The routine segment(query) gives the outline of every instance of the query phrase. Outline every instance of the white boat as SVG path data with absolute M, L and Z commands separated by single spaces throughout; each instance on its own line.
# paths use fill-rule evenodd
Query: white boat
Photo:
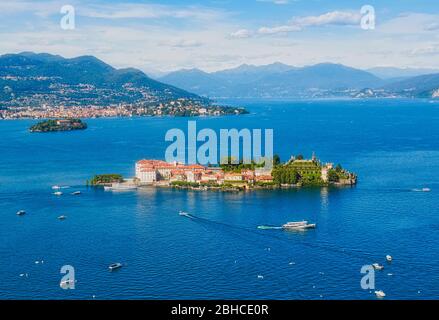
M 61 196 L 63 193 L 59 191 L 55 192 L 52 194 L 56 196 Z
M 373 263 L 372 266 L 375 270 L 380 270 L 384 269 L 384 266 L 380 265 L 377 263 Z
M 18 216 L 21 216 L 27 213 L 23 210 L 21 210 L 16 213 Z
M 386 259 L 389 263 L 390 262 L 393 260 L 392 256 L 388 255 L 386 255 Z
M 60 287 L 64 288 L 71 284 L 74 284 L 75 281 L 73 280 L 65 280 L 60 282 Z
M 429 188 L 422 188 L 422 192 L 429 192 L 432 190 Z
M 110 186 L 104 186 L 104 190 L 109 191 L 127 191 L 136 190 L 137 188 L 137 186 L 136 185 L 126 184 L 115 183 Z
M 179 214 L 181 216 L 187 216 L 185 217 L 189 216 L 189 213 L 182 211 L 180 211 Z
M 65 220 L 67 217 L 63 215 L 62 215 L 57 218 L 60 220 Z
M 52 186 L 53 191 L 54 190 L 58 190 L 62 188 L 61 187 L 57 185 L 56 185 Z
M 122 267 L 122 264 L 120 263 L 114 263 L 109 266 L 110 271 L 112 271 L 118 269 Z
M 70 194 L 74 195 L 80 195 L 81 193 L 81 191 L 76 191 Z
M 377 291 L 375 291 L 375 295 L 379 298 L 383 298 L 387 295 L 381 290 Z
M 289 222 L 283 225 L 282 226 L 283 229 L 292 230 L 301 230 L 312 229 L 316 227 L 316 224 L 308 224 L 308 221 L 301 221 L 297 222 Z

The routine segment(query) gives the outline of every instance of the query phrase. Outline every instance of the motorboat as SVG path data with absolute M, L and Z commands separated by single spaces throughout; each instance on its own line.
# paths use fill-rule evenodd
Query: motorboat
M 110 271 L 112 271 L 118 269 L 122 267 L 122 264 L 120 263 L 114 263 L 109 266 Z
M 18 211 L 16 214 L 19 216 L 25 215 L 26 213 L 26 211 L 22 210 Z
M 56 185 L 52 186 L 53 191 L 54 190 L 58 190 L 62 188 L 61 187 L 57 185 Z
M 70 194 L 74 195 L 80 195 L 81 193 L 81 191 L 76 191 Z
M 381 290 L 377 291 L 375 291 L 375 295 L 379 298 L 383 298 L 387 295 Z
M 56 196 L 61 196 L 63 193 L 59 191 L 55 192 L 52 194 Z
M 386 259 L 389 263 L 390 262 L 393 260 L 392 256 L 388 255 L 386 255 Z
M 380 270 L 384 269 L 384 266 L 380 265 L 377 263 L 373 263 L 372 266 L 375 270 Z
M 60 220 L 65 220 L 67 217 L 64 215 L 62 215 L 57 218 Z
M 189 213 L 183 211 L 179 211 L 179 215 L 181 216 L 185 216 L 188 217 L 189 215 Z
M 60 282 L 60 286 L 61 288 L 65 288 L 69 286 L 70 285 L 75 283 L 75 281 L 71 279 L 67 280 L 64 280 Z

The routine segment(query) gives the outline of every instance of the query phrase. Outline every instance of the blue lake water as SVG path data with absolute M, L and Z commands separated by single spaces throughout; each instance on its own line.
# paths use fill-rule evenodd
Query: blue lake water
M 0 299 L 133 299 L 375 299 L 374 294 L 360 287 L 361 266 L 377 262 L 384 264 L 385 270 L 376 273 L 376 288 L 385 291 L 388 299 L 439 299 L 439 103 L 420 100 L 359 100 L 355 101 L 281 102 L 242 102 L 252 113 L 246 116 L 197 119 L 198 128 L 274 128 L 274 150 L 285 160 L 292 154 L 310 155 L 314 150 L 321 160 L 339 163 L 360 175 L 357 187 L 232 193 L 145 189 L 134 192 L 114 193 L 85 188 L 84 182 L 94 174 L 113 172 L 133 176 L 135 161 L 142 158 L 163 158 L 167 144 L 164 140 L 165 132 L 172 127 L 186 129 L 188 118 L 89 119 L 87 131 L 40 134 L 30 134 L 27 129 L 34 121 L 0 121 Z M 317 223 L 317 229 L 302 233 L 257 229 L 258 225 L 278 225 L 301 218 Z M 62 290 L 59 286 L 62 265 L 74 265 L 77 281 L 75 290 Z M 61 197 L 52 196 L 51 185 L 69 185 Z M 108 272 L 108 264 L 121 261 L 125 266 L 116 272 Z M 181 209 L 199 218 L 190 219 L 177 215 Z M 24 208 L 28 213 L 20 218 L 14 213 Z M 384 260 L 387 253 L 395 258 L 390 265 Z M 412 191 L 424 187 L 430 188 L 431 192 Z M 77 189 L 83 191 L 80 196 L 69 195 Z M 67 215 L 66 221 L 57 220 L 59 215 Z

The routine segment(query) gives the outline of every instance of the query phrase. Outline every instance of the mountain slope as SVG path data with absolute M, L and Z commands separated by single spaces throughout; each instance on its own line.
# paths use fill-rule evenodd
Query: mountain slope
M 233 69 L 209 73 L 197 70 L 197 72 L 185 70 L 181 70 L 167 75 L 160 80 L 200 94 L 215 97 L 267 97 L 288 98 L 306 96 L 314 96 L 320 92 L 331 90 L 338 90 L 361 89 L 367 87 L 377 87 L 385 84 L 382 80 L 368 72 L 336 64 L 325 63 L 301 68 L 289 66 L 279 63 L 268 65 L 258 66 L 243 65 Z
M 367 69 L 367 71 L 380 78 L 386 80 L 393 80 L 397 79 L 402 80 L 405 78 L 415 77 L 417 76 L 430 74 L 439 73 L 439 69 L 419 68 L 406 68 L 384 67 L 374 67 L 376 68 Z
M 180 98 L 205 100 L 196 95 L 170 85 L 165 84 L 152 79 L 138 69 L 116 69 L 93 56 L 83 56 L 70 59 L 48 54 L 38 54 L 25 52 L 20 54 L 9 54 L 0 56 L 0 104 L 5 106 L 24 105 L 34 106 L 43 104 L 52 105 L 102 105 L 132 103 L 143 105 L 149 105 Z
M 383 89 L 389 91 L 402 94 L 402 95 L 414 97 L 432 97 L 435 91 L 439 90 L 439 73 L 435 74 L 431 74 L 419 76 L 400 81 L 384 86 Z

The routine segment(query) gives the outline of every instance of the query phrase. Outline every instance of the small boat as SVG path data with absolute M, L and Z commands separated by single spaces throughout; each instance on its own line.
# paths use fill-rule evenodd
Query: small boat
M 390 262 L 393 260 L 392 256 L 388 255 L 386 255 L 386 259 L 389 263 Z
M 59 191 L 55 192 L 52 194 L 56 196 L 61 196 L 63 193 Z
M 289 222 L 283 225 L 282 226 L 283 229 L 292 230 L 303 230 L 316 228 L 316 224 L 308 224 L 308 221 L 300 221 L 298 222 Z
M 18 216 L 21 216 L 27 213 L 23 210 L 21 210 L 16 213 Z
M 60 282 L 60 287 L 66 287 L 71 284 L 74 284 L 75 281 L 70 279 L 71 280 L 65 280 Z
M 74 195 L 80 195 L 81 193 L 81 191 L 76 191 L 70 194 Z
M 372 266 L 375 270 L 380 270 L 384 269 L 384 266 L 380 265 L 377 263 L 373 263 Z
M 180 211 L 179 214 L 180 216 L 184 216 L 188 217 L 189 215 L 189 213 L 182 211 Z
M 60 220 L 65 220 L 67 217 L 63 215 L 62 215 L 57 218 Z
M 375 295 L 379 298 L 383 298 L 387 295 L 381 290 L 377 291 L 375 291 Z
M 57 185 L 56 185 L 52 186 L 53 191 L 54 190 L 58 190 L 62 188 L 61 187 Z
M 120 263 L 114 263 L 109 266 L 110 271 L 112 271 L 118 269 L 122 267 L 122 264 Z
M 412 191 L 417 192 L 429 192 L 432 190 L 429 188 L 423 188 L 421 189 L 412 189 Z

